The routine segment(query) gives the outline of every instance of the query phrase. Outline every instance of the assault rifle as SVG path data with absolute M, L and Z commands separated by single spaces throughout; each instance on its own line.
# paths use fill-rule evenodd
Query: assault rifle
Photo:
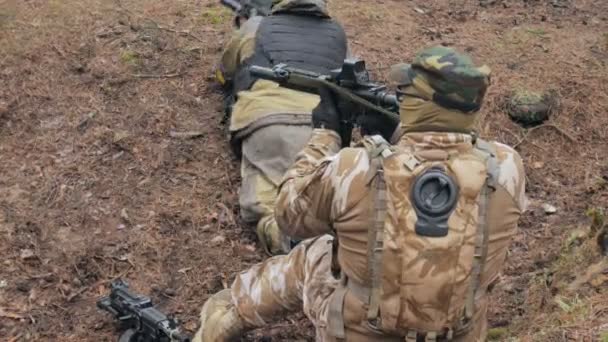
M 235 19 L 235 26 L 240 27 L 240 18 L 243 17 L 248 19 L 254 16 L 265 16 L 269 15 L 272 5 L 272 0 L 220 0 L 220 3 L 224 6 L 232 10 L 236 14 Z
M 357 59 L 346 59 L 341 69 L 333 70 L 328 76 L 309 71 L 290 67 L 285 64 L 280 64 L 270 68 L 255 66 L 248 68 L 252 77 L 277 82 L 283 87 L 306 92 L 318 94 L 320 88 L 328 88 L 334 92 L 340 100 L 339 104 L 346 104 L 350 110 L 344 110 L 342 114 L 348 115 L 342 118 L 344 130 L 341 135 L 344 146 L 350 145 L 352 130 L 358 116 L 368 114 L 392 116 L 394 120 L 398 120 L 398 114 L 399 103 L 396 96 L 388 91 L 385 85 L 372 82 L 364 61 Z
M 112 282 L 110 295 L 102 298 L 97 302 L 97 306 L 102 309 L 111 313 L 121 324 L 122 328 L 127 330 L 120 337 L 118 342 L 190 342 L 190 338 L 182 334 L 175 319 L 167 317 L 166 315 L 156 309 L 148 297 L 135 294 L 129 291 L 129 285 L 120 279 Z

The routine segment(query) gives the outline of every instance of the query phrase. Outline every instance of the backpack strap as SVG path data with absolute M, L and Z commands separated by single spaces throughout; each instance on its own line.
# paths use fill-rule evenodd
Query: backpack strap
M 485 161 L 487 170 L 487 177 L 484 185 L 481 190 L 478 206 L 478 224 L 475 243 L 475 248 L 470 288 L 465 303 L 464 322 L 471 322 L 474 315 L 475 307 L 475 302 L 481 281 L 481 275 L 487 259 L 488 245 L 488 226 L 487 213 L 490 195 L 496 188 L 500 170 L 496 156 L 496 149 L 494 145 L 478 138 L 474 146 L 474 151 Z
M 371 140 L 373 148 L 369 151 L 372 165 L 376 169 L 375 180 L 375 190 L 374 219 L 373 223 L 368 230 L 368 271 L 371 281 L 371 289 L 367 317 L 368 321 L 375 326 L 379 326 L 379 312 L 381 297 L 382 275 L 382 261 L 385 221 L 387 210 L 387 198 L 386 185 L 384 177 L 383 158 L 388 157 L 394 153 L 390 149 L 390 145 L 381 135 L 375 135 L 368 138 Z

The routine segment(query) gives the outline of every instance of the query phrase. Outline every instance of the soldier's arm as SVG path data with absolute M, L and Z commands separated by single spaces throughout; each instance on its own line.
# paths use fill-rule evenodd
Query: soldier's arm
M 275 211 L 277 222 L 281 228 L 287 235 L 302 238 L 314 237 L 331 231 L 330 223 L 334 190 L 332 172 L 337 166 L 338 162 L 336 154 L 340 151 L 341 142 L 338 134 L 334 131 L 323 129 L 314 129 L 307 146 L 297 155 L 295 162 L 287 172 L 281 185 L 277 200 Z
M 217 80 L 220 84 L 225 85 L 233 79 L 237 70 L 242 62 L 253 55 L 255 46 L 255 36 L 263 17 L 254 17 L 244 22 L 240 29 L 235 32 L 228 43 L 221 57 L 219 65 L 216 70 L 216 76 Z
M 499 273 L 503 268 L 511 240 L 517 232 L 519 218 L 526 209 L 527 205 L 527 199 L 525 193 L 525 176 L 523 163 L 518 153 L 510 147 L 497 143 L 497 156 L 500 170 L 496 189 L 492 196 L 489 204 L 487 217 L 489 226 L 488 249 L 487 258 L 482 277 L 482 286 L 487 286 L 497 280 Z

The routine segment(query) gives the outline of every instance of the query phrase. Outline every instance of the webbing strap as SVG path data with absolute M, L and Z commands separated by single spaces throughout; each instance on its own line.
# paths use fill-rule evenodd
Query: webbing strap
M 487 177 L 484 185 L 481 190 L 478 206 L 478 224 L 476 236 L 474 256 L 471 280 L 471 285 L 468 292 L 465 304 L 465 318 L 469 321 L 473 318 L 474 314 L 475 299 L 481 282 L 481 274 L 486 262 L 488 249 L 488 225 L 487 214 L 490 194 L 495 189 L 499 174 L 500 169 L 497 162 L 495 154 L 495 149 L 493 145 L 481 139 L 477 139 L 475 147 L 475 150 L 479 152 L 485 159 L 487 171 Z
M 373 169 L 376 170 L 374 178 L 376 178 L 376 202 L 374 208 L 376 217 L 373 226 L 368 229 L 368 271 L 372 280 L 372 286 L 369 290 L 367 287 L 353 283 L 342 273 L 341 283 L 337 288 L 331 298 L 329 304 L 328 330 L 329 334 L 337 339 L 345 339 L 344 316 L 344 300 L 347 290 L 350 290 L 356 297 L 369 304 L 368 317 L 373 316 L 370 320 L 375 320 L 378 316 L 379 310 L 381 283 L 382 253 L 384 226 L 384 218 L 386 214 L 386 186 L 384 180 L 382 164 L 382 158 L 387 157 L 391 155 L 390 145 L 379 135 L 369 137 L 374 147 L 369 151 Z
M 428 332 L 425 337 L 425 342 L 436 342 L 437 340 L 438 334 L 435 332 Z
M 337 339 L 345 339 L 344 315 L 343 314 L 344 305 L 344 301 L 347 290 L 347 286 L 338 286 L 335 290 L 331 297 L 328 308 L 328 333 Z
M 416 331 L 413 330 L 409 330 L 405 338 L 405 341 L 408 342 L 417 342 L 418 334 Z
M 371 254 L 368 254 L 368 266 L 371 266 L 370 273 L 372 285 L 367 316 L 368 321 L 373 321 L 379 319 L 379 314 L 382 279 L 382 255 L 383 249 L 384 227 L 387 208 L 387 201 L 386 186 L 381 161 L 378 167 L 376 183 L 375 214 L 374 227 L 369 230 L 373 232 L 373 238 L 368 241 L 368 246 L 372 244 Z
M 375 192 L 375 204 L 373 210 L 374 219 L 373 224 L 368 230 L 368 273 L 371 280 L 370 297 L 369 295 L 367 318 L 373 325 L 378 326 L 379 311 L 381 298 L 382 276 L 382 259 L 384 232 L 384 226 L 387 209 L 387 197 L 383 166 L 382 164 L 383 158 L 389 157 L 392 153 L 390 146 L 382 136 L 378 135 L 374 135 L 369 138 L 373 144 L 373 149 L 369 151 L 373 166 L 376 171 L 375 176 L 376 181 Z
M 471 279 L 471 286 L 470 286 L 465 305 L 465 316 L 468 320 L 472 319 L 474 314 L 475 294 L 479 286 L 482 268 L 485 263 L 485 258 L 487 255 L 487 213 L 487 208 L 489 196 L 489 188 L 486 180 L 486 182 L 481 191 L 480 196 L 478 214 L 478 224 L 476 236 L 474 256 Z

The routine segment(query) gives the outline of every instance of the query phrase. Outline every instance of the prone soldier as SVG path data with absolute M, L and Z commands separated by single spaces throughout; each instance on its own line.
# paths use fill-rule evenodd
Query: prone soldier
M 240 196 L 241 217 L 247 222 L 255 225 L 261 243 L 269 254 L 286 253 L 290 248 L 290 239 L 279 230 L 274 215 L 274 206 L 280 182 L 287 169 L 293 162 L 297 153 L 303 148 L 311 134 L 311 112 L 320 101 L 317 95 L 281 87 L 277 83 L 252 77 L 249 72 L 249 66 L 257 65 L 269 68 L 282 63 L 324 74 L 341 66 L 347 54 L 347 38 L 341 26 L 330 18 L 325 0 L 274 0 L 270 16 L 255 16 L 244 22 L 229 42 L 223 54 L 216 78 L 222 83 L 227 94 L 226 109 L 231 112 L 229 129 L 232 148 L 241 159 L 241 171 L 242 181 Z
M 288 235 L 307 238 L 287 255 L 271 258 L 238 275 L 231 288 L 215 294 L 203 305 L 200 328 L 194 341 L 227 341 L 238 337 L 245 330 L 263 326 L 286 313 L 303 309 L 314 325 L 317 341 L 484 341 L 487 333 L 488 288 L 497 278 L 504 264 L 510 239 L 516 233 L 518 220 L 526 206 L 524 169 L 518 152 L 505 145 L 479 139 L 472 133 L 490 78 L 490 68 L 476 66 L 469 57 L 449 48 L 435 47 L 421 51 L 410 65 L 400 65 L 391 70 L 391 79 L 397 83 L 400 102 L 400 122 L 394 122 L 387 116 L 365 116 L 359 121 L 365 135 L 360 146 L 341 149 L 339 130 L 342 121 L 331 92 L 322 91 L 320 104 L 312 114 L 314 130 L 307 145 L 299 154 L 282 181 L 276 209 L 276 219 Z

